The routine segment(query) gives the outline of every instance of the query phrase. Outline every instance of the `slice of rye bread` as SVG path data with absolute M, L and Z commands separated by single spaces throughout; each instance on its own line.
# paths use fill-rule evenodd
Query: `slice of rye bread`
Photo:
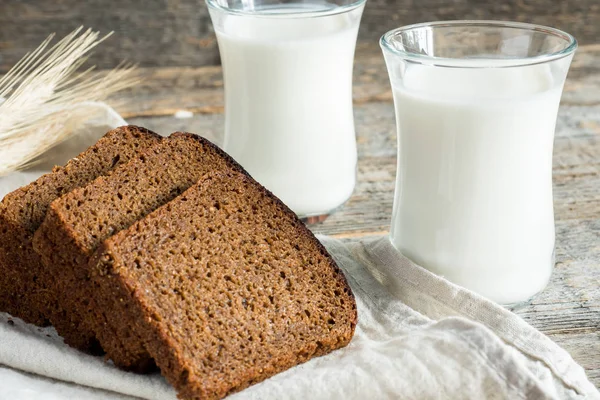
M 233 171 L 212 172 L 177 198 L 104 242 L 90 261 L 92 280 L 96 283 L 95 296 L 105 299 L 106 309 L 101 312 L 118 324 L 132 327 L 167 379 L 177 390 L 181 399 L 219 399 L 293 366 L 346 345 L 351 341 L 357 321 L 356 302 L 343 274 L 321 244 L 288 207 L 249 176 Z
M 42 176 L 32 183 L 6 195 L 0 204 L 0 311 L 4 311 L 27 322 L 42 326 L 47 325 L 48 310 L 56 300 L 46 289 L 47 280 L 39 257 L 34 251 L 32 245 L 33 235 L 44 219 L 48 206 L 52 201 L 75 188 L 85 185 L 97 177 L 126 162 L 140 151 L 158 143 L 160 136 L 143 128 L 132 126 L 124 126 L 108 132 L 95 144 L 63 166 L 54 168 L 52 172 Z
M 155 367 L 151 358 L 139 342 L 130 338 L 132 333 L 127 324 L 110 324 L 104 312 L 104 306 L 95 301 L 93 289 L 88 278 L 88 262 L 90 257 L 103 240 L 124 229 L 162 205 L 176 197 L 195 183 L 210 170 L 242 170 L 238 164 L 221 150 L 207 140 L 195 135 L 186 133 L 175 133 L 131 162 L 113 171 L 110 175 L 98 178 L 87 186 L 75 190 L 52 203 L 44 221 L 34 238 L 34 248 L 41 255 L 44 265 L 58 277 L 52 290 L 58 297 L 63 310 L 70 316 L 73 323 L 71 328 L 58 332 L 69 343 L 78 343 L 80 339 L 95 334 L 109 357 L 121 368 L 138 372 L 149 372 Z M 94 311 L 101 310 L 102 317 L 98 318 Z M 88 303 L 80 300 L 89 299 Z

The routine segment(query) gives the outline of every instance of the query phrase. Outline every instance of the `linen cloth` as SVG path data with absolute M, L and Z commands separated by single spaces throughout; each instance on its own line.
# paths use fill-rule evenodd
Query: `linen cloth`
M 568 353 L 513 313 L 416 265 L 396 251 L 386 236 L 346 242 L 319 236 L 346 276 L 356 298 L 359 320 L 354 338 L 347 347 L 293 368 L 229 397 L 229 400 L 310 399 L 600 399 L 600 394 Z M 120 371 L 100 357 L 88 356 L 66 346 L 52 328 L 37 328 L 0 312 L 0 400 L 125 399 L 138 398 L 154 400 L 176 399 L 176 393 L 159 374 L 141 375 Z M 53 164 L 62 164 L 99 138 L 106 131 L 125 122 L 108 108 L 105 116 L 82 128 L 81 134 L 56 148 L 49 159 L 26 172 L 19 172 L 0 179 L 0 197 L 49 170 Z

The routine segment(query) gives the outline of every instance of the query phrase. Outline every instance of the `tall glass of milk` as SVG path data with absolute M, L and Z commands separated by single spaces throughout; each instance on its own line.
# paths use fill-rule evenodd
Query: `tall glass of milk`
M 223 67 L 225 94 L 225 122 L 224 149 L 238 161 L 251 175 L 276 195 L 301 217 L 323 217 L 342 204 L 350 197 L 355 185 L 357 157 L 352 104 L 352 82 L 353 60 L 357 34 L 365 0 L 253 0 L 206 0 L 216 33 Z
M 512 304 L 526 301 L 547 286 L 554 264 L 555 236 L 552 191 L 552 157 L 554 130 L 563 86 L 577 43 L 571 35 L 552 28 L 526 24 L 484 21 L 453 21 L 413 25 L 388 32 L 380 40 L 392 85 L 396 113 L 398 156 L 396 185 L 390 238 L 395 247 L 406 256 L 429 270 L 501 304 Z

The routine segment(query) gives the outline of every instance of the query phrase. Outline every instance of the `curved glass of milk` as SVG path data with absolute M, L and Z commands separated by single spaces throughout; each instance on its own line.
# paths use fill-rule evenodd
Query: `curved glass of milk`
M 222 61 L 225 87 L 225 126 L 224 149 L 238 161 L 251 175 L 270 190 L 301 217 L 324 216 L 345 202 L 350 196 L 355 185 L 357 156 L 352 104 L 352 76 L 354 52 L 359 24 L 365 0 L 328 2 L 320 0 L 267 1 L 206 0 L 216 33 Z
M 391 228 L 391 241 L 400 252 L 433 272 L 502 304 L 512 304 L 526 301 L 547 286 L 554 263 L 554 245 L 555 239 L 552 192 L 552 153 L 555 124 L 563 85 L 577 44 L 572 36 L 555 29 L 527 24 L 484 21 L 453 21 L 413 25 L 388 32 L 380 41 L 393 89 L 398 137 L 398 161 L 396 187 Z

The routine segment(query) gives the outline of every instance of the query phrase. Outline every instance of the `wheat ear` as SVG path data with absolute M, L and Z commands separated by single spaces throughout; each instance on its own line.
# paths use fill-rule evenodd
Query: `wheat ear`
M 139 79 L 134 66 L 122 65 L 108 72 L 96 72 L 93 67 L 78 72 L 91 50 L 112 34 L 100 37 L 99 33 L 89 29 L 85 31 L 80 27 L 50 47 L 54 34 L 50 35 L 38 48 L 24 56 L 16 65 L 0 78 L 0 176 L 25 167 L 29 165 L 50 148 L 73 135 L 77 127 L 84 123 L 94 111 L 93 102 L 105 101 L 111 94 L 135 84 Z

